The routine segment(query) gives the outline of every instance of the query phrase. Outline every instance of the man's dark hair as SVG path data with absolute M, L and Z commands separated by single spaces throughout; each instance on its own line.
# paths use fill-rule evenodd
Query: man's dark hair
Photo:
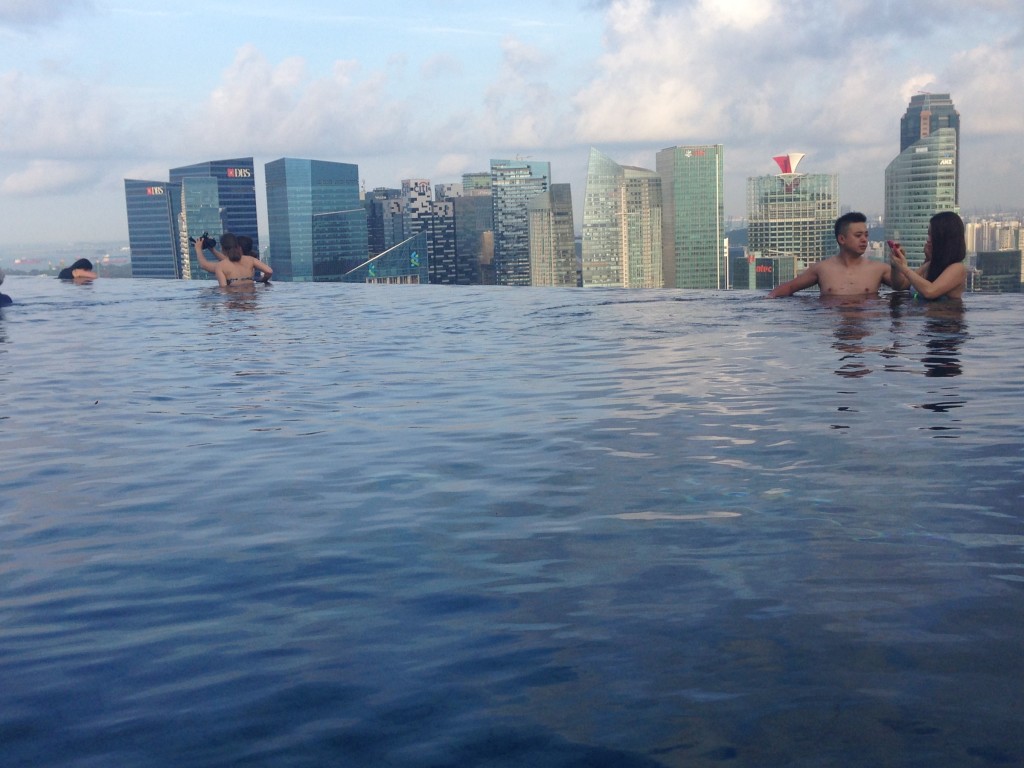
M 850 224 L 855 223 L 867 223 L 867 218 L 863 213 L 857 212 L 849 212 L 836 219 L 834 226 L 834 232 L 837 242 L 840 235 L 844 235 Z
M 73 263 L 70 267 L 71 270 L 81 269 L 91 271 L 93 271 L 94 267 L 91 261 L 85 258 L 80 258 Z
M 237 242 L 242 251 L 243 254 L 253 256 L 252 250 L 253 248 L 253 240 L 250 236 L 240 235 L 237 238 Z

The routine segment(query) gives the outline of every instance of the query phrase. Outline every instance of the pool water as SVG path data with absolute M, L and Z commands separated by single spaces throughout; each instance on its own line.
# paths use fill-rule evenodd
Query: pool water
M 1024 480 L 1023 295 L 968 295 L 963 305 L 917 303 L 895 295 L 844 305 L 808 295 L 773 301 L 755 293 L 276 284 L 233 295 L 201 283 L 102 279 L 85 286 L 44 278 L 9 277 L 3 288 L 17 303 L 0 312 L 0 765 L 7 766 L 909 766 L 1024 766 Z

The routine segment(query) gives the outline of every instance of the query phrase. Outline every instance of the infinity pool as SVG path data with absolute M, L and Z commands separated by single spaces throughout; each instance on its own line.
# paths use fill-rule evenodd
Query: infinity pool
M 754 293 L 275 284 L 233 296 L 200 283 L 105 279 L 82 287 L 46 278 L 8 278 L 3 287 L 17 302 L 0 313 L 0 766 L 542 766 L 1018 766 L 1024 764 L 1024 392 L 1024 295 L 969 295 L 962 307 L 918 304 L 896 296 L 833 306 L 809 295 L 771 302 Z

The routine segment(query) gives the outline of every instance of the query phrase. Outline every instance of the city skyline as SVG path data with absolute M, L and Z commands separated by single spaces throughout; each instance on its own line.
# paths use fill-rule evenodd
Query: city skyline
M 770 156 L 796 150 L 807 152 L 807 171 L 840 174 L 843 206 L 882 212 L 885 167 L 897 152 L 898 119 L 910 97 L 920 91 L 952 93 L 964 118 L 960 210 L 1024 210 L 1024 193 L 1015 182 L 1024 163 L 1020 136 L 1024 107 L 1011 91 L 1024 74 L 1024 9 L 1008 0 L 936 3 L 867 1 L 854 8 L 813 0 L 669 3 L 662 0 L 596 0 L 556 3 L 522 2 L 513 9 L 488 9 L 460 3 L 416 7 L 397 17 L 350 3 L 300 1 L 280 10 L 258 3 L 176 4 L 172 9 L 146 0 L 123 7 L 97 0 L 0 5 L 0 235 L 0 244 L 127 238 L 123 178 L 161 178 L 165 169 L 203 157 L 254 157 L 261 224 L 265 228 L 263 165 L 279 157 L 307 157 L 359 165 L 362 188 L 394 187 L 404 178 L 428 178 L 434 183 L 457 182 L 463 173 L 486 170 L 490 157 L 539 157 L 551 163 L 552 183 L 571 184 L 577 224 L 581 221 L 589 149 L 595 147 L 623 164 L 651 168 L 654 155 L 665 147 L 722 143 L 726 151 L 725 216 L 742 218 L 746 178 L 772 172 Z

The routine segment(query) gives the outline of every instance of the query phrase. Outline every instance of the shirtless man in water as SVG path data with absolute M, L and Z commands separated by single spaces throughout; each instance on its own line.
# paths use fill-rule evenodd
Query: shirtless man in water
M 795 278 L 779 285 L 767 295 L 771 298 L 784 297 L 818 284 L 822 296 L 861 296 L 876 295 L 882 282 L 899 291 L 906 288 L 909 282 L 899 273 L 894 274 L 890 264 L 868 260 L 864 256 L 868 246 L 868 228 L 864 214 L 852 212 L 839 217 L 835 223 L 834 230 L 839 249 L 838 254 L 813 264 Z

